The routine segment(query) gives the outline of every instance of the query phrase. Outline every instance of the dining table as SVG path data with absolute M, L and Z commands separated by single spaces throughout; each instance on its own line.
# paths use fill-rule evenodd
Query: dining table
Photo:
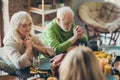
M 112 52 L 112 51 L 117 53 L 117 56 L 112 66 L 112 70 L 110 75 L 105 75 L 107 79 L 108 80 L 120 80 L 120 72 L 113 67 L 115 66 L 113 66 L 115 62 L 120 61 L 120 54 L 118 50 L 120 50 L 120 47 L 114 46 L 106 46 L 108 47 L 104 46 L 105 47 L 104 51 L 105 49 L 105 52 Z M 52 63 L 50 61 L 51 58 L 41 58 L 40 61 L 40 67 L 37 71 L 40 76 L 40 78 L 45 78 L 43 79 L 47 80 L 48 77 L 53 76 L 51 69 L 51 65 Z M 33 72 L 35 71 L 33 67 L 31 66 L 32 67 L 24 68 L 26 69 L 16 71 L 15 75 L 16 75 L 19 80 L 26 80 L 31 77 L 32 77 L 37 73 Z
M 41 58 L 40 61 L 40 68 L 37 70 L 33 67 L 32 66 L 21 70 L 17 70 L 15 74 L 18 78 L 20 80 L 26 80 L 31 77 L 34 77 L 36 75 L 34 74 L 39 74 L 39 78 L 45 78 L 43 79 L 47 80 L 48 77 L 52 75 L 51 68 L 50 69 L 51 65 L 50 59 L 52 58 Z M 36 71 L 37 71 L 37 72 L 36 73 Z
M 51 66 L 51 62 L 48 61 L 51 59 L 45 58 L 44 58 L 43 62 L 41 59 L 41 64 L 42 62 L 41 67 L 41 68 L 37 71 L 41 73 L 39 73 L 40 77 L 40 78 L 44 78 L 42 79 L 47 80 L 48 77 L 53 75 L 52 74 L 50 67 Z M 31 67 L 28 67 L 28 68 L 21 70 L 16 71 L 16 75 L 19 80 L 26 80 L 31 77 L 34 77 L 35 73 L 33 72 L 32 74 L 31 69 L 33 70 L 35 68 Z M 116 80 L 118 79 L 115 79 L 115 75 L 119 76 L 119 80 L 120 78 L 120 72 L 115 69 L 114 68 L 114 73 L 109 74 L 111 75 L 106 75 L 107 80 Z M 116 61 L 120 61 L 120 57 L 119 55 L 116 59 Z M 45 74 L 44 75 L 44 73 L 45 73 Z
M 106 45 L 104 44 L 99 47 L 101 48 L 100 51 L 101 51 L 110 55 L 111 55 L 111 58 L 113 57 L 112 54 L 116 53 L 114 54 L 116 54 L 116 58 L 114 62 L 110 64 L 112 68 L 111 73 L 112 74 L 106 75 L 107 80 L 120 80 L 120 71 L 117 70 L 114 65 L 116 62 L 120 61 L 120 46 L 112 45 Z

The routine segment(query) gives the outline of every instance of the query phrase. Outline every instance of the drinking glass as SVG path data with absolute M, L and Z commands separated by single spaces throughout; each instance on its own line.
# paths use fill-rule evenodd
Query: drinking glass
M 113 65 L 115 61 L 117 56 L 115 52 L 114 51 L 111 55 L 111 62 L 112 70 L 112 74 L 115 74 L 115 70 Z
M 114 52 L 111 54 L 112 60 L 111 59 L 112 63 L 114 63 L 116 59 L 117 56 L 115 52 Z
M 98 50 L 101 51 L 102 49 L 102 41 L 98 36 L 97 38 L 97 42 Z
M 35 56 L 37 57 L 33 57 L 33 67 L 34 67 L 36 72 L 35 76 L 38 77 L 40 77 L 39 73 L 38 75 L 38 70 L 40 67 L 40 60 L 39 56 Z

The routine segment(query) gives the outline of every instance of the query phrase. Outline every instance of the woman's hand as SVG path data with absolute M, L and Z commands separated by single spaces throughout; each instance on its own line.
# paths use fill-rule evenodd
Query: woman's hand
M 32 50 L 32 38 L 29 36 L 25 38 L 23 42 L 23 47 L 24 45 L 26 49 L 25 52 L 27 55 L 31 56 Z
M 32 38 L 30 37 L 26 37 L 23 42 L 23 45 L 27 48 L 31 48 L 32 46 Z

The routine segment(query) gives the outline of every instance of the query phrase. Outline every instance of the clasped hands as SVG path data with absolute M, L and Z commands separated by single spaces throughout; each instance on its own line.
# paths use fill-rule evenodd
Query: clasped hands
M 73 43 L 75 43 L 76 40 L 81 39 L 83 38 L 83 34 L 84 34 L 82 27 L 78 26 L 75 26 L 73 30 L 73 35 L 74 33 L 73 37 L 74 37 Z M 67 50 L 67 52 L 76 47 L 77 46 L 70 46 Z
M 83 34 L 84 32 L 82 28 L 83 27 L 81 27 L 77 25 L 73 30 L 74 36 L 75 37 L 78 39 L 82 39 L 83 38 Z
M 28 34 L 24 39 L 22 45 L 27 48 L 32 48 L 32 43 L 33 45 L 32 39 Z

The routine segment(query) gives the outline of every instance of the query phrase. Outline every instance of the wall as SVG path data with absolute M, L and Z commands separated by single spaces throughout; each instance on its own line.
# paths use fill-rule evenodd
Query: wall
M 6 35 L 6 31 L 8 31 L 9 27 L 8 29 L 9 25 L 9 21 L 11 17 L 13 14 L 14 13 L 18 11 L 23 10 L 28 11 L 28 9 L 27 4 L 28 6 L 27 0 L 22 0 L 24 1 L 18 0 L 1 0 L 4 2 L 4 6 L 2 7 L 4 7 L 3 12 L 4 16 L 2 17 L 6 17 L 4 19 L 4 31 Z M 76 24 L 82 25 L 82 24 L 78 18 L 77 14 L 77 10 L 80 4 L 81 4 L 87 1 L 105 1 L 103 0 L 72 0 L 72 10 L 73 9 L 75 13 L 75 18 L 76 22 L 75 20 Z M 31 13 L 31 15 L 33 19 L 34 24 L 36 24 L 42 21 L 40 20 L 41 18 L 41 16 L 39 15 L 37 15 L 33 13 L 32 15 Z M 38 2 L 39 2 L 39 0 L 31 0 L 31 3 L 35 4 L 33 3 Z M 46 18 L 51 18 L 55 16 L 53 16 L 46 16 Z M 67 2 L 68 1 L 68 4 L 71 0 L 65 0 L 65 1 Z M 6 16 L 10 16 L 10 18 L 8 17 Z M 51 0 L 47 0 L 49 1 Z
M 22 0 L 24 1 L 18 0 L 2 0 L 3 4 L 2 9 L 3 7 L 3 18 L 4 28 L 4 32 L 5 36 L 6 34 L 9 29 L 9 21 L 12 15 L 16 12 L 21 11 L 19 10 L 26 11 L 28 10 L 27 4 L 27 0 Z
M 6 34 L 9 29 L 9 19 L 8 6 L 8 0 L 2 0 L 3 5 L 2 6 L 3 19 L 4 28 L 3 29 L 4 34 Z M 4 35 L 3 34 L 3 36 L 4 36 Z

